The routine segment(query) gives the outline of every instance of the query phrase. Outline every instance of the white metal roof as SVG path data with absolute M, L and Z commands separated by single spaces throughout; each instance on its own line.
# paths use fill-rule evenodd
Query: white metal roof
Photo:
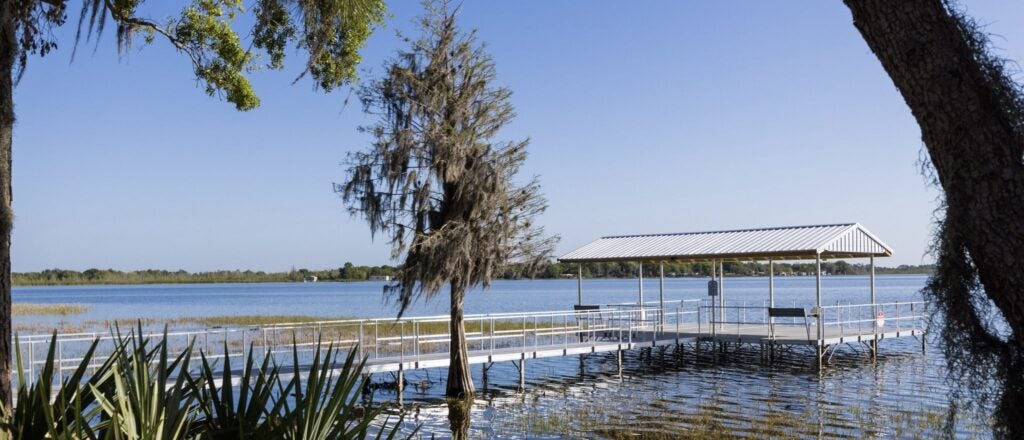
M 712 259 L 745 260 L 788 259 L 814 259 L 819 255 L 823 258 L 851 258 L 875 256 L 891 256 L 893 250 L 858 223 L 817 225 L 719 231 L 603 237 L 569 253 L 558 259 L 563 262 L 633 261 L 706 261 Z

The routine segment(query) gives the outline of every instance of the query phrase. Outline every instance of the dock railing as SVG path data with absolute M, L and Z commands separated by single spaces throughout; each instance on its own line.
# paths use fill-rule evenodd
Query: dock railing
M 885 303 L 823 306 L 822 311 L 824 332 L 827 337 L 843 337 L 868 334 L 883 334 L 915 330 L 924 330 L 926 325 L 925 302 L 921 301 L 910 301 L 908 302 L 889 302 Z
M 225 352 L 236 359 L 247 355 L 250 347 L 259 360 L 263 355 L 291 357 L 293 348 L 309 357 L 318 343 L 329 344 L 344 350 L 355 348 L 369 361 L 406 362 L 444 358 L 450 351 L 450 317 L 445 315 L 419 317 L 333 320 L 284 323 L 256 326 L 215 327 L 167 332 L 168 347 L 172 353 L 179 353 L 193 341 L 196 358 L 201 350 L 211 360 L 224 358 Z M 629 344 L 640 340 L 677 337 L 685 333 L 700 332 L 703 327 L 699 300 L 666 301 L 664 311 L 657 303 L 605 305 L 594 310 L 475 314 L 464 315 L 464 326 L 469 355 L 575 346 L 602 341 Z M 114 351 L 117 338 L 109 332 L 57 334 L 55 352 L 56 380 L 63 381 L 66 372 L 76 369 L 89 346 L 96 340 L 99 344 L 92 362 L 96 369 Z M 30 335 L 18 337 L 24 367 L 33 379 L 45 362 L 52 335 Z M 144 329 L 144 338 L 164 338 L 164 331 Z M 122 335 L 133 330 L 122 328 Z
M 704 301 L 701 307 L 707 320 L 706 326 L 710 331 L 711 336 L 731 336 L 748 339 L 761 337 L 771 340 L 780 332 L 772 327 L 799 327 L 801 331 L 793 334 L 807 334 L 808 341 L 876 335 L 915 330 L 925 330 L 926 322 L 924 301 L 913 301 L 859 304 L 839 304 L 821 307 L 817 312 L 813 307 L 802 307 L 805 311 L 804 316 L 769 317 L 767 302 L 762 303 L 741 301 L 726 302 L 723 307 L 713 299 Z M 802 308 L 794 302 L 790 308 Z

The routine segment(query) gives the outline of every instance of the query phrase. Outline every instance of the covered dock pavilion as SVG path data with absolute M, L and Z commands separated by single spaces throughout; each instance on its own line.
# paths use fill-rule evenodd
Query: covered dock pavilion
M 664 294 L 664 263 L 706 263 L 711 265 L 711 279 L 708 283 L 708 298 L 700 307 L 705 311 L 699 319 L 708 323 L 697 339 L 723 343 L 757 343 L 771 347 L 777 345 L 812 345 L 816 347 L 819 366 L 830 351 L 845 343 L 865 343 L 875 355 L 878 340 L 891 337 L 924 336 L 923 302 L 881 303 L 876 302 L 874 258 L 892 256 L 893 250 L 859 223 L 834 224 L 681 233 L 610 236 L 600 238 L 559 258 L 561 263 L 577 263 L 578 288 L 577 307 L 585 308 L 582 264 L 594 262 L 639 262 L 638 306 L 640 310 L 658 309 L 656 320 L 662 320 L 666 313 Z M 821 262 L 825 260 L 863 258 L 869 259 L 869 302 L 864 304 L 826 306 L 822 304 Z M 775 305 L 774 267 L 777 261 L 814 260 L 816 269 L 814 308 L 809 311 L 801 308 L 780 308 Z M 763 262 L 768 264 L 767 307 L 730 306 L 726 301 L 724 266 L 725 262 Z M 643 264 L 658 264 L 660 269 L 659 302 L 655 304 L 644 301 Z M 751 314 L 749 309 L 760 309 Z
M 614 352 L 621 375 L 624 351 L 676 348 L 681 357 L 685 345 L 693 344 L 699 357 L 702 344 L 734 345 L 759 344 L 771 358 L 776 347 L 809 347 L 816 351 L 819 368 L 839 346 L 866 344 L 874 355 L 879 339 L 917 337 L 924 335 L 923 301 L 879 303 L 875 300 L 874 257 L 892 256 L 892 250 L 860 224 L 842 224 L 685 233 L 603 237 L 560 258 L 566 263 L 626 261 L 662 265 L 668 262 L 709 262 L 714 270 L 709 286 L 710 299 L 686 299 L 666 304 L 663 281 L 658 302 L 643 301 L 642 271 L 638 301 L 629 305 L 585 306 L 581 270 L 579 274 L 577 309 L 464 315 L 469 363 L 483 365 L 484 376 L 494 362 L 513 361 L 519 371 L 519 388 L 525 387 L 526 360 Z M 400 403 L 406 371 L 449 366 L 450 358 L 450 315 L 437 316 L 368 318 L 189 329 L 149 336 L 174 339 L 172 351 L 178 355 L 198 341 L 211 361 L 232 351 L 232 357 L 245 358 L 248 350 L 257 350 L 257 356 L 281 356 L 293 360 L 298 348 L 306 360 L 321 343 L 330 342 L 337 349 L 352 348 L 365 360 L 364 373 L 394 373 Z M 21 355 L 26 359 L 30 378 L 48 362 L 45 355 L 55 341 L 58 382 L 77 369 L 83 353 L 95 349 L 95 340 L 101 340 L 97 359 L 115 353 L 115 335 L 98 333 L 33 334 L 20 338 Z M 868 258 L 871 262 L 869 304 L 822 305 L 821 261 L 842 258 Z M 816 261 L 815 308 L 775 308 L 774 263 L 795 260 Z M 728 304 L 725 299 L 723 263 L 734 261 L 768 261 L 767 304 L 759 308 Z

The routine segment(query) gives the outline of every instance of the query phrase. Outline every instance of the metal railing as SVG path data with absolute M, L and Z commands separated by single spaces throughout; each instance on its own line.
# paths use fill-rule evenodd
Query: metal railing
M 707 327 L 712 335 L 734 335 L 738 337 L 755 337 L 774 338 L 776 332 L 772 327 L 791 327 L 809 328 L 807 340 L 812 340 L 812 334 L 818 339 L 843 338 L 854 336 L 881 335 L 888 333 L 915 330 L 925 330 L 926 324 L 925 305 L 924 301 L 913 301 L 866 304 L 840 304 L 822 307 L 818 311 L 813 307 L 805 308 L 805 317 L 769 317 L 767 303 L 759 305 L 755 302 L 728 302 L 722 307 L 713 299 L 704 301 L 701 307 L 707 320 Z M 792 308 L 800 308 L 793 302 Z
M 894 302 L 870 304 L 838 305 L 821 307 L 823 334 L 829 338 L 837 335 L 841 337 L 869 334 L 881 334 L 914 330 L 924 330 L 926 325 L 925 302 L 921 301 L 910 301 L 908 302 Z
M 303 356 L 310 357 L 318 344 L 330 344 L 339 349 L 355 349 L 370 362 L 405 362 L 444 358 L 450 351 L 450 317 L 445 315 L 419 317 L 335 320 L 285 323 L 257 326 L 218 327 L 166 332 L 169 351 L 173 354 L 180 353 L 193 343 L 195 357 L 201 351 L 211 360 L 223 358 L 226 354 L 237 359 L 248 355 L 250 348 L 261 359 L 263 355 L 290 355 L 297 349 Z M 620 304 L 604 306 L 596 310 L 474 314 L 464 316 L 467 347 L 471 355 L 519 351 L 523 352 L 607 342 L 627 343 L 668 337 L 702 329 L 699 300 L 667 301 L 663 310 L 656 305 Z M 114 350 L 118 338 L 110 332 L 58 334 L 55 343 L 55 380 L 62 381 L 66 373 L 78 367 L 86 350 L 95 341 L 99 344 L 90 364 L 97 369 Z M 45 362 L 53 335 L 32 335 L 18 337 L 24 368 L 33 379 Z M 164 331 L 144 331 L 144 338 L 164 338 Z
M 924 301 L 824 306 L 820 310 L 821 320 L 812 308 L 807 308 L 807 318 L 769 318 L 766 302 L 727 302 L 723 308 L 714 300 L 675 300 L 666 302 L 662 310 L 659 302 L 609 304 L 594 310 L 475 314 L 464 316 L 467 347 L 470 355 L 539 351 L 545 349 L 603 343 L 629 344 L 660 339 L 725 335 L 773 338 L 772 327 L 813 327 L 818 339 L 882 334 L 907 330 L 925 330 Z M 288 359 L 296 349 L 304 361 L 310 359 L 318 344 L 330 344 L 343 351 L 354 348 L 371 363 L 406 362 L 445 358 L 450 349 L 450 318 L 446 315 L 420 317 L 335 320 L 286 323 L 257 326 L 216 327 L 166 332 L 168 347 L 172 354 L 181 353 L 191 343 L 198 358 L 200 351 L 213 361 L 228 355 L 237 359 L 247 356 L 251 348 L 255 357 L 286 355 Z M 56 381 L 62 381 L 68 372 L 78 367 L 86 350 L 95 341 L 98 345 L 90 366 L 97 369 L 115 349 L 117 338 L 109 332 L 57 334 L 54 350 Z M 22 363 L 29 377 L 34 378 L 45 362 L 53 335 L 19 336 Z M 164 331 L 144 331 L 144 338 L 164 338 Z

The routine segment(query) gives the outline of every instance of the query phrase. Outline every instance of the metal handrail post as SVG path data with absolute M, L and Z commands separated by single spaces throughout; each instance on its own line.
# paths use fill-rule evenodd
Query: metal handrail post
M 682 319 L 683 313 L 683 306 L 681 302 L 680 305 L 677 310 L 675 326 L 676 328 L 675 334 L 676 332 L 676 339 L 678 339 L 680 335 L 680 324 Z
M 626 335 L 626 336 L 629 340 L 629 344 L 633 346 L 633 320 L 636 319 L 636 312 L 630 312 L 630 318 L 626 325 L 628 326 L 629 330 L 629 331 Z
M 568 316 L 563 314 L 562 316 L 563 320 L 563 343 L 565 348 L 569 347 L 568 346 L 568 342 L 569 338 L 568 339 L 569 327 Z
M 57 341 L 58 347 L 58 373 L 59 381 L 63 384 L 63 341 L 59 340 Z
M 538 318 L 535 314 L 533 317 L 534 328 L 533 329 L 533 345 L 535 351 L 538 347 Z
M 527 337 L 527 316 L 523 315 L 523 334 L 522 332 L 523 338 L 523 344 L 522 348 L 525 352 L 528 346 Z
M 845 335 L 844 328 L 843 324 L 845 320 L 842 316 L 843 315 L 842 311 L 845 309 L 837 305 L 836 313 L 837 325 L 839 328 L 841 337 Z

